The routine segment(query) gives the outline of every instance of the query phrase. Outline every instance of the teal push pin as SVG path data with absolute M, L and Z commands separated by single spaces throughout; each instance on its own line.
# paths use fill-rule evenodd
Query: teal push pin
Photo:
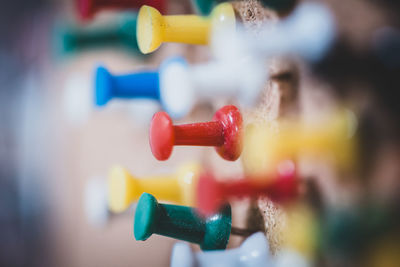
M 279 12 L 281 11 L 285 11 L 291 9 L 296 4 L 297 0 L 260 0 L 261 4 L 265 7 L 266 7 L 270 8 Z M 192 2 L 198 12 L 199 13 L 203 15 L 209 15 L 212 10 L 214 6 L 220 3 L 224 2 L 228 2 L 230 0 L 192 0 Z
M 134 222 L 134 235 L 136 240 L 145 241 L 153 234 L 158 234 L 193 243 L 199 244 L 202 250 L 216 250 L 225 249 L 229 240 L 230 234 L 249 235 L 254 232 L 231 227 L 231 209 L 229 205 L 224 207 L 220 212 L 209 217 L 203 218 L 198 216 L 194 208 L 182 206 L 158 203 L 154 196 L 147 193 L 143 193 L 140 198 L 137 204 Z
M 137 13 L 124 13 L 106 24 L 93 24 L 85 26 L 69 25 L 58 26 L 56 29 L 56 52 L 63 54 L 67 54 L 72 52 L 76 52 L 88 49 L 107 46 L 120 45 L 127 48 L 134 53 L 140 54 L 138 49 L 136 37 L 136 25 Z

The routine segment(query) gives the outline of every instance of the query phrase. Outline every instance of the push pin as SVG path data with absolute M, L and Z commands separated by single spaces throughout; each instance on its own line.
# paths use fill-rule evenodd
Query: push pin
M 297 0 L 261 0 L 260 2 L 266 7 L 270 8 L 277 11 L 284 11 L 288 10 L 293 7 Z M 193 4 L 200 14 L 207 15 L 211 12 L 212 8 L 217 4 L 223 2 L 228 2 L 228 0 L 192 0 Z
M 152 99 L 160 103 L 163 109 L 174 119 L 178 119 L 183 117 L 190 112 L 197 100 L 208 100 L 215 97 L 229 99 L 236 97 L 241 104 L 249 106 L 255 103 L 266 77 L 261 68 L 253 64 L 232 64 L 224 64 L 219 61 L 199 65 L 189 66 L 183 58 L 179 57 L 174 57 L 166 60 L 162 63 L 158 70 L 150 71 L 141 71 L 129 74 L 121 75 L 112 75 L 106 68 L 102 67 L 97 68 L 95 90 L 96 105 L 100 106 L 104 105 L 113 98 L 133 99 L 138 98 L 143 98 Z
M 112 215 L 110 211 L 108 210 L 107 205 L 107 199 L 108 199 L 106 187 L 105 182 L 98 178 L 90 178 L 87 182 L 85 186 L 84 197 L 84 204 L 85 212 L 87 219 L 89 223 L 95 226 L 103 226 L 107 224 L 110 219 Z
M 236 25 L 236 21 L 233 6 L 229 3 L 222 3 L 214 8 L 209 17 L 204 17 L 193 15 L 184 15 L 164 16 L 156 9 L 149 6 L 142 6 L 139 11 L 138 18 L 138 27 L 137 36 L 139 49 L 142 53 L 147 54 L 154 51 L 164 42 L 171 42 L 204 45 L 209 44 L 210 38 L 213 32 L 224 30 L 234 32 Z
M 137 53 L 139 51 L 137 46 L 136 35 L 136 25 L 137 13 L 126 13 L 105 25 L 95 24 L 80 27 L 76 26 L 59 26 L 56 32 L 57 39 L 56 48 L 58 52 L 66 53 L 97 47 L 112 45 L 122 45 Z
M 249 177 L 238 179 L 229 179 L 229 181 L 217 181 L 211 173 L 204 173 L 199 178 L 196 197 L 197 197 L 197 206 L 200 213 L 207 216 L 218 210 L 221 206 L 226 204 L 228 200 L 233 198 L 266 196 L 274 201 L 281 202 L 293 199 L 297 194 L 297 180 L 294 167 L 281 172 L 275 179 L 265 179 L 265 177 Z
M 221 157 L 227 160 L 234 161 L 240 156 L 242 149 L 242 117 L 240 111 L 234 105 L 229 105 L 223 107 L 216 112 L 211 122 L 198 123 L 179 125 L 173 125 L 170 116 L 165 112 L 159 112 L 154 115 L 150 127 L 150 144 L 153 155 L 159 160 L 167 160 L 170 156 L 172 152 L 173 146 L 178 145 L 201 146 L 214 146 Z
M 264 233 L 259 232 L 252 235 L 245 240 L 239 248 L 232 249 L 224 251 L 217 251 L 201 252 L 195 253 L 187 243 L 180 242 L 175 244 L 171 256 L 171 267 L 229 267 L 234 266 L 253 267 L 272 266 L 272 258 L 269 251 L 269 245 Z
M 164 0 L 76 0 L 77 9 L 80 16 L 83 20 L 87 20 L 92 18 L 95 14 L 101 10 L 110 10 L 139 9 L 143 5 L 149 5 L 160 10 L 165 11 L 166 1 Z
M 357 162 L 357 144 L 355 134 L 357 127 L 357 120 L 354 114 L 348 110 L 343 110 L 327 116 L 321 121 L 310 123 L 291 121 L 281 121 L 278 125 L 279 131 L 273 131 L 266 125 L 252 125 L 245 130 L 244 145 L 244 149 L 242 158 L 244 167 L 247 172 L 254 174 L 268 172 L 270 167 L 275 165 L 286 158 L 306 156 L 308 159 L 312 158 L 329 160 L 340 168 L 347 169 L 354 167 Z
M 235 228 L 231 226 L 231 208 L 228 204 L 218 212 L 207 218 L 202 218 L 197 215 L 195 209 L 190 207 L 158 203 L 155 197 L 147 193 L 143 193 L 139 200 L 136 209 L 134 221 L 134 235 L 136 240 L 143 241 L 147 240 L 153 233 L 189 242 L 198 244 L 202 250 L 214 250 L 225 249 L 231 234 L 248 236 L 255 232 L 248 230 Z
M 112 212 L 121 212 L 125 210 L 135 201 L 137 201 L 142 193 L 147 192 L 155 196 L 159 199 L 172 202 L 183 205 L 194 206 L 194 188 L 197 181 L 200 166 L 191 162 L 179 168 L 176 174 L 172 175 L 164 176 L 149 177 L 142 179 L 135 178 L 125 169 L 121 167 L 115 167 L 110 171 L 108 188 L 109 192 L 109 207 Z

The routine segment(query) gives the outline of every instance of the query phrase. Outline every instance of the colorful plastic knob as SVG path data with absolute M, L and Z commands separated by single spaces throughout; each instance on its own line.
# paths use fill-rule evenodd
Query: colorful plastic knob
M 110 171 L 108 188 L 109 192 L 109 202 L 108 202 L 110 210 L 114 212 L 120 212 L 126 210 L 133 202 L 138 200 L 142 193 L 146 192 L 151 194 L 161 200 L 166 201 L 173 202 L 181 205 L 194 206 L 194 201 L 195 187 L 197 183 L 198 175 L 200 167 L 196 164 L 190 163 L 179 168 L 176 174 L 170 175 L 150 177 L 139 179 L 134 177 L 125 169 L 121 167 L 115 167 Z
M 204 146 L 214 146 L 221 157 L 227 160 L 234 161 L 240 156 L 242 149 L 242 117 L 240 111 L 234 106 L 230 105 L 223 107 L 216 112 L 212 121 L 208 122 L 179 125 L 173 125 L 170 116 L 165 112 L 159 112 L 154 115 L 150 127 L 150 144 L 153 155 L 159 160 L 167 160 L 170 156 L 175 145 Z
M 143 192 L 137 205 L 134 221 L 134 235 L 136 240 L 146 241 L 152 234 L 157 234 L 174 238 L 198 244 L 202 250 L 212 250 L 225 249 L 229 239 L 231 231 L 231 210 L 230 206 L 226 206 L 218 213 L 204 219 L 197 215 L 195 209 L 185 206 L 181 206 L 165 204 L 159 204 L 154 196 Z
M 260 2 L 266 7 L 279 11 L 287 10 L 293 7 L 297 0 L 261 0 Z M 192 0 L 193 4 L 200 14 L 207 15 L 211 12 L 212 8 L 217 4 L 223 2 L 228 2 L 228 0 Z
M 139 11 L 137 37 L 140 51 L 145 54 L 153 52 L 164 42 L 171 42 L 192 44 L 205 45 L 209 44 L 209 39 L 213 32 L 222 30 L 234 31 L 236 26 L 235 14 L 232 5 L 228 3 L 224 3 L 215 7 L 209 17 L 204 17 L 193 15 L 184 15 L 164 16 L 156 9 L 149 6 L 142 6 Z
M 298 185 L 296 175 L 294 169 L 272 179 L 263 177 L 249 177 L 237 179 L 229 179 L 225 181 L 217 181 L 213 175 L 210 172 L 202 174 L 199 179 L 196 193 L 197 201 L 197 206 L 199 213 L 207 216 L 218 210 L 221 206 L 226 204 L 229 200 L 234 198 L 267 196 L 274 201 L 281 202 L 293 199 L 297 195 Z
M 56 30 L 56 41 L 56 48 L 57 52 L 66 53 L 103 46 L 112 45 L 122 45 L 128 48 L 134 52 L 139 52 L 136 37 L 136 25 L 137 13 L 124 13 L 126 14 L 120 15 L 115 19 L 105 24 L 93 24 L 85 26 L 58 26 Z
M 119 10 L 128 9 L 139 9 L 143 5 L 148 5 L 163 11 L 165 11 L 166 5 L 166 0 L 76 0 L 77 9 L 81 18 L 85 20 L 91 19 L 95 14 L 101 10 L 110 9 L 115 9 Z
M 264 233 L 259 232 L 252 235 L 245 240 L 239 248 L 232 249 L 224 251 L 217 251 L 201 252 L 195 253 L 187 243 L 180 242 L 174 245 L 171 257 L 171 267 L 222 267 L 226 266 L 228 267 L 235 266 L 250 267 L 272 266 L 272 258 L 269 251 L 269 245 Z

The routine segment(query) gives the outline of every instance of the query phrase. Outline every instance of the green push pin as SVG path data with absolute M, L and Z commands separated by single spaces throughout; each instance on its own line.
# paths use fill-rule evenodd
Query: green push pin
M 288 10 L 294 6 L 296 4 L 297 0 L 260 0 L 261 4 L 265 7 L 267 7 L 277 11 L 283 11 Z M 192 0 L 193 4 L 199 13 L 203 15 L 208 15 L 211 11 L 214 6 L 220 3 L 224 2 L 228 2 L 228 0 Z
M 138 49 L 136 35 L 136 31 L 137 13 L 124 13 L 111 21 L 104 24 L 93 24 L 86 26 L 66 25 L 57 27 L 56 44 L 56 51 L 60 53 L 65 54 L 82 50 L 113 45 L 121 45 L 138 54 L 140 54 Z
M 231 209 L 229 205 L 225 206 L 220 212 L 205 218 L 199 217 L 196 213 L 195 209 L 190 207 L 158 203 L 155 197 L 147 193 L 143 193 L 140 198 L 137 204 L 134 222 L 134 235 L 136 240 L 144 241 L 148 239 L 153 233 L 193 243 L 199 244 L 202 250 L 214 250 L 225 249 L 231 233 L 241 235 L 247 236 L 256 231 L 251 231 L 233 228 L 231 225 Z

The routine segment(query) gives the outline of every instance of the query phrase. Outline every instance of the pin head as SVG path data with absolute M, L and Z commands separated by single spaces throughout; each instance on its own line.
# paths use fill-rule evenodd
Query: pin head
M 150 53 L 156 50 L 161 44 L 163 40 L 162 39 L 163 34 L 162 29 L 159 25 L 162 25 L 163 18 L 158 10 L 149 6 L 145 5 L 140 8 L 138 15 L 137 26 L 137 40 L 140 51 L 144 54 Z
M 153 155 L 159 160 L 164 160 L 168 159 L 171 155 L 174 144 L 174 131 L 172 121 L 168 114 L 165 112 L 157 112 L 153 117 L 150 128 L 150 144 Z
M 131 197 L 136 193 L 131 191 L 136 187 L 132 185 L 135 181 L 125 169 L 119 166 L 116 166 L 111 169 L 108 182 L 109 198 L 109 208 L 114 212 L 121 212 L 125 210 L 132 202 Z
M 206 218 L 206 229 L 203 242 L 200 246 L 202 250 L 206 250 L 225 249 L 228 243 L 231 232 L 232 221 L 231 214 L 231 206 L 228 204 L 222 208 L 219 212 L 211 216 Z
M 78 9 L 79 15 L 80 15 L 82 19 L 87 20 L 91 18 L 92 17 L 95 10 L 93 0 L 76 0 L 76 5 Z
M 104 106 L 112 97 L 112 75 L 103 66 L 99 66 L 96 70 L 95 75 L 95 104 L 98 106 Z
M 214 0 L 192 0 L 193 3 L 196 8 L 200 14 L 204 15 L 208 15 L 211 12 L 214 5 L 216 1 Z
M 146 240 L 154 233 L 157 220 L 158 208 L 158 203 L 154 196 L 147 193 L 143 193 L 140 198 L 137 205 L 135 214 L 134 233 L 135 239 L 143 241 Z
M 58 26 L 58 28 L 56 28 L 57 34 L 57 40 L 55 41 L 56 45 L 56 52 L 58 52 L 62 54 L 66 54 L 76 50 L 76 45 L 77 39 L 76 41 L 76 36 L 73 32 L 73 28 L 71 26 L 65 25 L 61 25 L 63 26 Z M 58 36 L 62 36 L 59 38 L 58 40 Z
M 202 174 L 198 182 L 197 189 L 197 198 L 198 210 L 202 215 L 207 216 L 211 214 L 217 210 L 221 202 L 220 196 L 222 195 L 218 181 L 216 181 L 213 175 L 209 172 Z
M 237 159 L 240 155 L 242 151 L 242 136 L 243 120 L 240 112 L 238 108 L 232 105 L 228 105 L 223 107 L 217 111 L 213 118 L 214 121 L 218 121 L 222 123 L 224 130 L 224 143 L 222 146 L 216 147 L 216 150 L 224 159 L 233 161 Z
M 183 57 L 173 57 L 168 59 L 167 59 L 161 64 L 159 69 L 160 87 L 160 96 L 163 107 L 173 119 L 178 119 L 183 117 L 190 112 L 195 103 L 195 94 L 192 82 L 190 77 L 188 64 Z

